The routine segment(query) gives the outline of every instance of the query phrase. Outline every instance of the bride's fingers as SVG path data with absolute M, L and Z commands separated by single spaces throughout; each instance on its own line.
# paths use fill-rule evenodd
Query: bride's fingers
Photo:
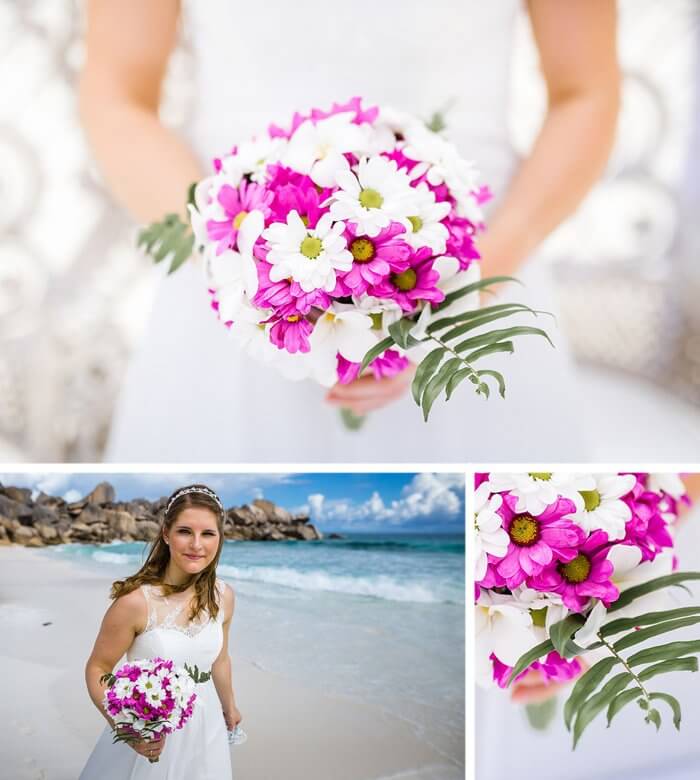
M 332 401 L 361 401 L 400 394 L 404 392 L 412 378 L 409 372 L 405 372 L 394 377 L 377 380 L 372 376 L 360 378 L 347 385 L 336 384 L 328 393 L 327 400 Z
M 331 398 L 327 399 L 328 403 L 333 406 L 342 408 L 346 408 L 357 414 L 363 414 L 382 407 L 391 402 L 401 397 L 403 393 L 402 389 L 393 392 L 361 398 L 353 398 L 349 399 L 341 398 Z
M 562 686 L 559 684 L 553 683 L 547 684 L 542 683 L 535 685 L 519 686 L 514 689 L 511 697 L 513 702 L 526 704 L 543 702 L 554 696 Z

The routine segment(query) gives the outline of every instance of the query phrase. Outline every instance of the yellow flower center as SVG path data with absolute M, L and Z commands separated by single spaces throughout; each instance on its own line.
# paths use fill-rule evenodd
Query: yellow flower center
M 584 500 L 585 510 L 589 512 L 595 510 L 601 503 L 601 494 L 596 490 L 589 491 L 580 491 L 580 494 Z
M 414 234 L 418 232 L 422 229 L 423 225 L 423 220 L 418 216 L 409 216 L 408 219 L 412 226 Z
M 412 269 L 410 268 L 405 271 L 398 274 L 392 274 L 391 278 L 394 285 L 399 289 L 403 291 L 408 291 L 415 288 L 417 281 L 417 273 Z
M 579 584 L 587 580 L 591 569 L 591 564 L 588 558 L 584 554 L 580 553 L 571 562 L 559 565 L 559 570 L 563 578 L 572 584 Z
M 534 610 L 530 610 L 530 612 L 534 626 L 542 628 L 546 627 L 546 621 L 547 607 L 542 608 Z
M 520 546 L 529 546 L 535 543 L 539 537 L 539 526 L 536 520 L 530 514 L 521 514 L 514 517 L 512 521 L 508 532 L 511 539 L 514 543 Z
M 528 475 L 533 479 L 537 481 L 547 481 L 551 480 L 552 473 L 542 472 L 529 472 Z
M 372 241 L 366 238 L 355 238 L 350 245 L 350 251 L 355 261 L 362 263 L 371 261 L 376 253 L 374 245 Z
M 312 236 L 308 236 L 301 242 L 300 251 L 306 258 L 313 260 L 317 259 L 323 249 L 322 241 L 316 237 Z
M 241 225 L 249 213 L 245 211 L 240 211 L 233 219 L 232 224 L 234 229 L 239 230 Z
M 291 315 L 286 318 L 288 322 L 294 323 L 300 320 L 300 315 Z
M 368 209 L 371 208 L 380 208 L 384 201 L 382 195 L 377 190 L 370 188 L 361 190 L 359 197 L 359 201 L 362 206 Z

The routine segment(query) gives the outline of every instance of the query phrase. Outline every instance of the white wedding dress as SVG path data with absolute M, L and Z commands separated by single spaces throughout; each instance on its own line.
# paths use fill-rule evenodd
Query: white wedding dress
M 555 350 L 538 338 L 524 337 L 516 346 L 516 355 L 492 358 L 486 366 L 503 370 L 509 387 L 505 402 L 495 393 L 488 402 L 464 385 L 449 403 L 436 402 L 427 425 L 409 394 L 369 416 L 361 432 L 346 432 L 336 410 L 323 402 L 325 390 L 309 380 L 295 383 L 243 353 L 211 312 L 200 266 L 190 263 L 160 283 L 150 321 L 127 375 L 113 424 L 105 459 L 118 462 L 354 462 L 585 461 L 587 456 L 580 427 L 580 408 L 565 346 L 550 318 L 523 321 L 547 327 L 558 344 Z M 196 58 L 196 101 L 188 136 L 209 171 L 211 158 L 228 150 L 236 141 L 264 131 L 270 122 L 286 125 L 294 112 L 362 95 L 367 104 L 391 105 L 424 118 L 454 100 L 446 117 L 449 135 L 467 158 L 474 159 L 497 199 L 503 195 L 516 162 L 508 142 L 506 123 L 510 54 L 519 0 L 433 0 L 356 0 L 346 3 L 317 0 L 254 2 L 212 0 L 184 3 L 184 24 Z M 547 272 L 532 261 L 519 275 L 528 284 L 525 292 L 516 286 L 505 295 L 551 311 L 554 307 L 547 289 Z
M 221 705 L 212 679 L 195 685 L 196 701 L 192 717 L 183 728 L 168 735 L 158 763 L 152 763 L 124 743 L 112 744 L 112 730 L 106 726 L 78 780 L 199 780 L 231 780 L 232 774 L 230 751 Z M 223 644 L 223 608 L 214 619 L 206 618 L 194 623 L 187 620 L 188 605 L 183 601 L 173 603 L 173 599 L 165 599 L 153 586 L 141 586 L 149 608 L 149 617 L 146 629 L 136 637 L 127 654 L 128 661 L 158 657 L 173 661 L 176 666 L 197 666 L 200 671 L 209 671 Z M 219 593 L 224 585 L 218 581 Z

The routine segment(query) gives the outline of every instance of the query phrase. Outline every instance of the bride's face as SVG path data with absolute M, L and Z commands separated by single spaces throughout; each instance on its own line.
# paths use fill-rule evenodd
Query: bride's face
M 215 557 L 219 546 L 219 533 L 217 525 L 217 519 L 211 511 L 202 507 L 189 507 L 181 511 L 168 532 L 164 533 L 164 537 L 170 548 L 171 561 L 183 571 L 189 575 L 195 574 L 201 571 L 209 565 Z

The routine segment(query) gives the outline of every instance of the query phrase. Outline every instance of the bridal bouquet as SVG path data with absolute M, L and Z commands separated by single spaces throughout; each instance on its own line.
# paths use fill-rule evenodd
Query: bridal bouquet
M 108 683 L 103 702 L 106 711 L 115 723 L 114 742 L 127 742 L 159 738 L 182 728 L 191 718 L 196 698 L 194 688 L 195 682 L 204 682 L 208 677 L 207 673 L 201 674 L 196 666 L 193 671 L 187 665 L 183 668 L 174 667 L 173 661 L 156 658 L 125 663 L 113 674 L 104 675 L 100 680 Z M 159 759 L 149 759 L 152 764 Z
M 493 329 L 483 327 L 520 312 L 537 313 L 523 304 L 503 303 L 478 309 L 478 291 L 510 276 L 479 280 L 475 235 L 485 226 L 480 206 L 490 197 L 487 187 L 479 186 L 476 171 L 445 138 L 416 118 L 387 108 L 363 107 L 359 97 L 344 104 L 295 115 L 286 129 L 273 125 L 262 135 L 238 144 L 214 162 L 212 174 L 190 188 L 190 227 L 173 214 L 141 231 L 139 242 L 157 262 L 170 258 L 172 272 L 196 250 L 202 253 L 211 305 L 234 338 L 257 359 L 274 364 L 290 379 L 311 378 L 324 386 L 346 383 L 367 372 L 378 379 L 402 372 L 412 362 L 418 365 L 411 390 L 426 419 L 435 400 L 444 390 L 447 399 L 466 378 L 480 395 L 489 396 L 489 378 L 505 393 L 505 380 L 499 372 L 474 366 L 491 354 L 514 351 L 514 338 L 528 334 L 548 338 L 543 330 L 523 325 Z
M 624 706 L 636 700 L 647 722 L 660 726 L 659 702 L 669 706 L 676 728 L 680 727 L 681 706 L 673 696 L 650 687 L 649 680 L 673 671 L 698 671 L 699 640 L 666 641 L 665 634 L 700 623 L 700 607 L 668 608 L 668 590 L 687 581 L 700 579 L 700 573 L 676 571 L 673 534 L 680 504 L 689 502 L 679 476 L 640 473 L 626 474 L 489 473 L 477 476 L 475 534 L 477 601 L 477 660 L 480 677 L 503 688 L 527 675 L 543 685 L 577 679 L 564 708 L 564 719 L 576 746 L 584 730 L 596 716 L 606 710 L 608 725 Z M 636 647 L 653 639 L 652 646 Z

